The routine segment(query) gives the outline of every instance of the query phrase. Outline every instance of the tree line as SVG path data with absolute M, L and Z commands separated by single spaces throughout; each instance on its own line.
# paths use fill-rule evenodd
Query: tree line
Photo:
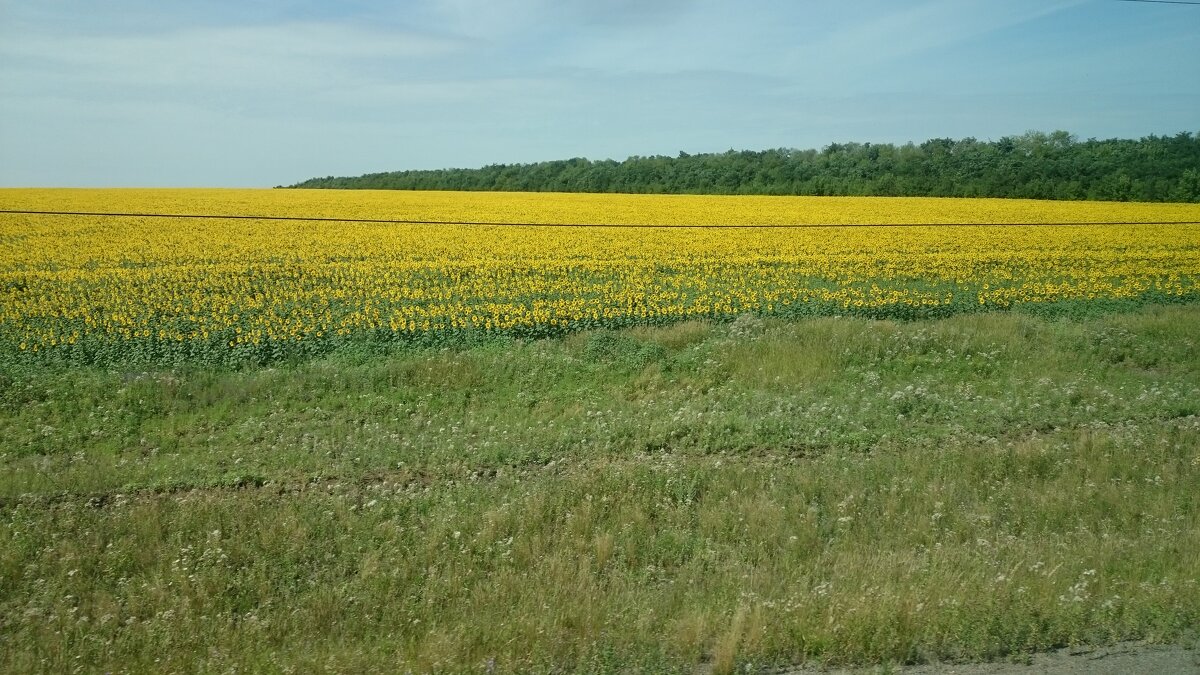
M 290 186 L 298 188 L 590 192 L 611 193 L 984 197 L 1086 200 L 1200 202 L 1200 134 L 1152 135 L 1138 139 L 1079 140 L 1065 131 L 1033 132 L 991 140 L 936 138 L 917 144 L 834 143 L 820 150 L 779 149 L 667 156 L 633 156 L 623 161 L 578 158 L 525 164 L 496 164 L 476 169 L 409 170 L 344 177 L 315 178 Z

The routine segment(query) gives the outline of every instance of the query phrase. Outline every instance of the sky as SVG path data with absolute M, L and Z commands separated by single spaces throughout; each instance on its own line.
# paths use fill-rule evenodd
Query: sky
M 1091 0 L 432 0 L 426 2 L 361 0 L 0 0 L 0 186 L 142 186 L 267 187 L 319 176 L 530 162 L 577 157 L 597 159 L 777 148 L 821 148 L 836 142 L 904 143 L 938 137 L 994 139 L 1031 130 L 1066 130 L 1083 139 L 1200 132 L 1200 5 Z

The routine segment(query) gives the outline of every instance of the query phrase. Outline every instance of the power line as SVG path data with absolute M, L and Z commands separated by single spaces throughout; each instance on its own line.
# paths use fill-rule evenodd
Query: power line
M 235 214 L 181 214 L 22 210 L 0 209 L 0 214 L 133 218 L 163 218 L 186 219 L 290 221 L 418 225 L 454 225 L 496 227 L 551 228 L 629 228 L 652 229 L 775 229 L 862 227 L 901 227 L 938 226 L 957 227 L 978 226 L 1001 227 L 1066 226 L 1172 225 L 1200 225 L 1200 221 L 1191 220 L 1177 221 L 1098 221 L 999 223 L 869 223 L 838 224 L 834 223 L 792 224 L 695 224 L 665 225 L 626 223 L 607 224 L 601 223 L 553 223 L 435 220 L 347 218 L 343 217 L 271 216 Z
M 1117 1 L 1146 3 L 1157 4 L 1168 4 L 1191 5 L 1200 5 L 1200 2 L 1183 0 L 1117 0 Z

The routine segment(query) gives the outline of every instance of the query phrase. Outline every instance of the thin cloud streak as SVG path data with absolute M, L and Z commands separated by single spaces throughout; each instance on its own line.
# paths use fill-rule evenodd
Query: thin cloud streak
M 0 44 L 0 58 L 29 64 L 42 73 L 51 72 L 60 78 L 102 84 L 151 86 L 304 87 L 314 79 L 352 76 L 360 62 L 407 64 L 452 55 L 463 50 L 463 42 L 413 33 L 382 32 L 355 26 L 315 23 L 299 23 L 260 27 L 205 28 L 129 38 L 117 36 L 41 36 Z

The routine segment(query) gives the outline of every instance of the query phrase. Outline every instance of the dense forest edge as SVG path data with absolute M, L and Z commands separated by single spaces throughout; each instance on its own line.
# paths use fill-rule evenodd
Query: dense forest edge
M 1149 135 L 1140 139 L 1079 140 L 1065 131 L 1033 132 L 991 140 L 936 138 L 917 144 L 834 143 L 820 150 L 779 149 L 668 156 L 633 156 L 623 161 L 578 158 L 523 164 L 495 164 L 477 169 L 410 170 L 368 174 L 356 177 L 318 177 L 289 186 L 293 188 L 581 192 L 604 193 L 974 197 L 1165 202 L 1200 202 L 1200 133 L 1182 132 L 1172 136 Z

